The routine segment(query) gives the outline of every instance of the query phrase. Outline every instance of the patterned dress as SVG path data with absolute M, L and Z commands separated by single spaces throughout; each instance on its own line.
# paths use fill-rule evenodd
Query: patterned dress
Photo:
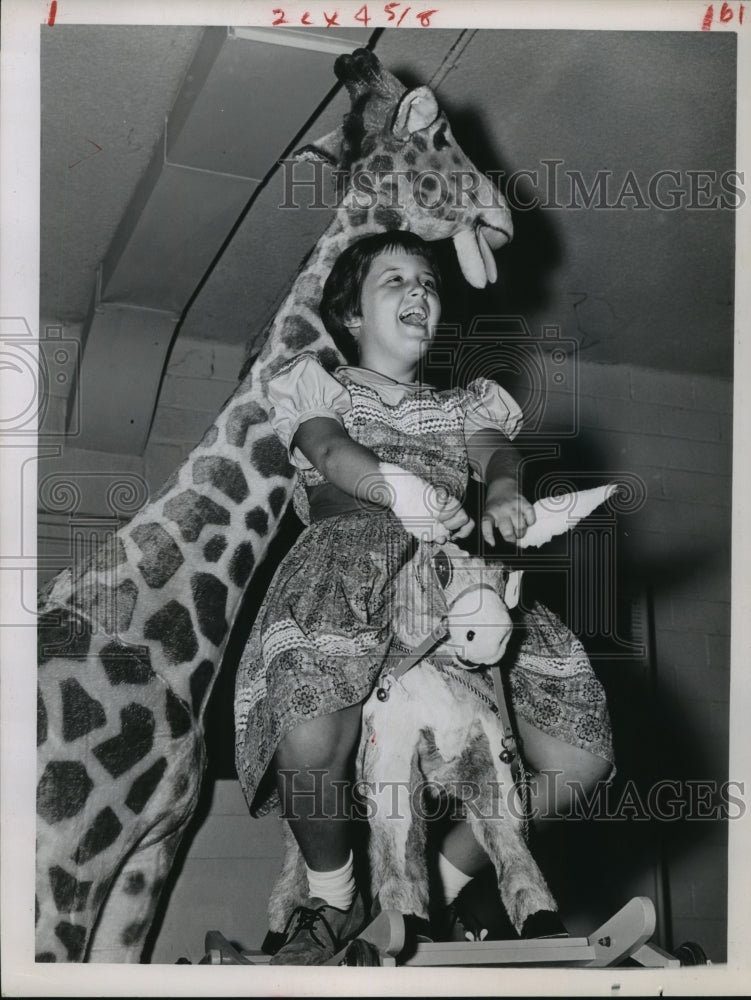
M 362 510 L 354 500 L 347 512 L 329 513 L 341 508 L 341 497 L 297 449 L 289 455 L 300 475 L 294 503 L 304 521 L 311 521 L 279 566 L 255 622 L 238 667 L 235 706 L 237 770 L 249 807 L 258 816 L 275 805 L 276 791 L 262 782 L 280 740 L 303 722 L 364 701 L 374 687 L 392 640 L 388 586 L 410 551 L 412 539 L 389 510 Z M 513 399 L 495 382 L 479 378 L 467 388 L 440 392 L 419 383 L 403 384 L 363 368 L 344 367 L 329 375 L 312 354 L 303 354 L 283 368 L 268 384 L 271 426 L 288 449 L 299 424 L 315 415 L 338 419 L 352 438 L 373 451 L 383 461 L 394 463 L 462 499 L 469 475 L 466 440 L 479 429 L 494 428 L 512 439 L 521 427 L 522 413 Z M 522 616 L 526 625 L 510 675 L 512 701 L 516 714 L 550 735 L 612 760 L 611 735 L 604 695 L 581 644 L 552 612 L 538 604 Z

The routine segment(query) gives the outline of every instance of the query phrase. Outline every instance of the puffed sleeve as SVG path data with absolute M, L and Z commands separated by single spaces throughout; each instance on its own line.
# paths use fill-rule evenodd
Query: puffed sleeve
M 522 424 L 522 411 L 512 396 L 492 380 L 477 379 L 467 388 L 464 403 L 465 409 L 464 434 L 470 468 L 473 478 L 486 483 L 491 458 L 493 462 L 494 476 L 500 475 L 517 476 L 520 456 L 510 441 L 518 434 Z
M 286 365 L 268 381 L 267 396 L 270 403 L 269 421 L 273 430 L 290 452 L 290 462 L 300 470 L 313 468 L 297 447 L 290 450 L 291 442 L 300 424 L 307 420 L 318 416 L 331 418 L 343 423 L 342 417 L 351 407 L 350 395 L 341 383 L 324 369 L 314 354 L 305 352 Z
M 464 426 L 465 441 L 478 431 L 485 430 L 500 430 L 507 438 L 512 439 L 517 435 L 521 428 L 524 417 L 519 406 L 510 394 L 494 381 L 487 379 L 477 379 L 470 384 L 467 389 L 466 408 Z

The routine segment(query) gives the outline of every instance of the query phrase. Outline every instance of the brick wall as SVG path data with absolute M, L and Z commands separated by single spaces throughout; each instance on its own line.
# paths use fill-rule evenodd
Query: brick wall
M 645 501 L 639 509 L 619 516 L 615 585 L 648 590 L 653 616 L 653 659 L 648 666 L 598 662 L 598 670 L 612 698 L 631 697 L 638 719 L 620 721 L 620 746 L 625 749 L 626 777 L 635 744 L 648 759 L 649 780 L 678 780 L 677 793 L 703 815 L 711 813 L 708 790 L 729 779 L 742 779 L 728 767 L 730 648 L 730 580 L 732 383 L 709 376 L 678 375 L 642 368 L 580 364 L 580 429 L 569 451 L 588 458 L 593 472 L 637 474 L 645 485 Z M 644 854 L 667 876 L 666 917 L 672 948 L 689 939 L 699 941 L 714 962 L 726 959 L 727 825 L 716 821 L 679 822 L 667 819 L 655 823 Z M 570 399 L 551 396 L 545 423 L 554 432 L 558 415 L 570 413 Z M 614 841 L 640 844 L 638 822 L 626 822 Z M 634 668 L 631 677 L 617 672 Z M 618 717 L 618 703 L 611 706 Z

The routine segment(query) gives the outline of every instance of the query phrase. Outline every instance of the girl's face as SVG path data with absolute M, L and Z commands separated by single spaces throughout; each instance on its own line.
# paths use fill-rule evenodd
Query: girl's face
M 435 275 L 426 258 L 399 250 L 384 252 L 373 260 L 362 285 L 360 315 L 352 318 L 347 325 L 359 345 L 360 365 L 402 381 L 408 381 L 414 378 L 418 364 L 434 336 L 441 310 Z

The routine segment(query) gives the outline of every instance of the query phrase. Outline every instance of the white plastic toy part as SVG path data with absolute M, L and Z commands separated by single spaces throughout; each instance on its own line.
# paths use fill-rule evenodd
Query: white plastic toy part
M 547 497 L 537 501 L 534 505 L 536 521 L 517 542 L 519 548 L 538 547 L 548 542 L 555 536 L 566 532 L 591 513 L 618 490 L 618 484 L 612 484 L 581 491 Z

